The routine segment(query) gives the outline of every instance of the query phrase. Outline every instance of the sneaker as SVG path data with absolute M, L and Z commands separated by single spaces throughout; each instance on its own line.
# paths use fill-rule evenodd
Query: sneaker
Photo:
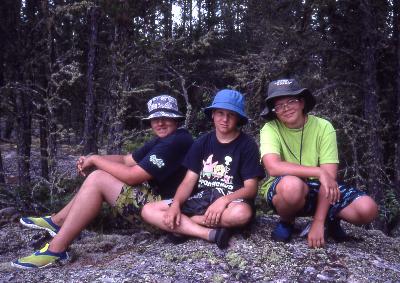
M 43 217 L 23 217 L 20 219 L 20 223 L 25 226 L 28 227 L 36 229 L 43 229 L 49 232 L 49 234 L 53 237 L 58 233 L 61 227 L 57 225 L 52 221 L 50 216 L 47 216 Z
M 271 235 L 271 238 L 275 241 L 283 242 L 287 242 L 291 240 L 292 234 L 294 229 L 294 225 L 290 223 L 285 223 L 287 222 L 280 221 L 277 225 L 273 231 Z
M 341 242 L 345 241 L 348 237 L 346 233 L 342 228 L 340 224 L 340 219 L 335 219 L 333 220 L 327 220 L 326 226 L 327 228 L 327 234 L 332 237 L 335 241 L 340 242 Z
M 309 222 L 301 232 L 300 231 L 299 237 L 303 237 L 301 238 L 307 237 L 309 232 L 311 228 L 312 222 Z
M 184 242 L 188 241 L 189 237 L 188 236 L 175 233 L 168 233 L 165 242 L 167 243 L 171 243 L 175 245 L 184 243 Z
M 26 257 L 21 258 L 11 263 L 12 266 L 15 267 L 25 269 L 40 268 L 44 268 L 53 264 L 57 262 L 67 261 L 70 257 L 66 251 L 59 253 L 55 253 L 48 250 L 49 244 L 47 243 L 41 250 L 37 251 L 31 255 Z
M 231 229 L 225 228 L 217 228 L 216 231 L 215 238 L 215 242 L 220 249 L 224 249 L 228 247 L 228 244 L 231 237 L 232 233 Z
M 300 237 L 304 238 L 308 237 L 308 234 L 310 230 L 312 225 L 312 221 L 310 221 L 300 233 L 299 236 Z M 327 238 L 327 233 L 326 224 L 324 227 L 324 237 L 326 241 Z

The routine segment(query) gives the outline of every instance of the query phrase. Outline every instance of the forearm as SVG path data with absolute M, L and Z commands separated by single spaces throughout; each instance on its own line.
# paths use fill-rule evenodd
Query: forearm
M 128 155 L 101 155 L 103 156 L 97 155 L 98 156 L 99 156 L 106 160 L 118 163 L 127 165 L 128 166 L 132 166 L 136 165 L 136 163 L 133 158 L 131 154 L 126 154 Z
M 117 156 L 109 156 L 111 155 L 105 156 L 94 155 L 90 156 L 92 164 L 98 169 L 106 172 L 125 183 L 130 185 L 134 185 L 139 184 L 147 179 L 152 176 L 142 176 L 133 172 L 133 166 L 128 166 L 120 162 L 122 160 L 119 158 L 113 158 Z M 144 170 L 140 170 L 145 172 Z
M 321 175 L 321 168 L 317 166 L 309 166 L 301 165 L 284 161 L 277 161 L 279 162 L 274 162 L 274 164 L 270 165 L 267 167 L 268 173 L 272 176 L 276 176 L 291 175 L 303 178 L 311 178 L 309 177 L 319 178 Z
M 255 198 L 257 194 L 257 189 L 258 181 L 255 177 L 254 179 L 249 179 L 244 182 L 244 186 L 241 188 L 235 191 L 230 194 L 224 196 L 229 203 L 237 199 L 253 199 Z
M 328 211 L 330 207 L 330 203 L 328 199 L 326 198 L 325 193 L 321 190 L 319 190 L 318 195 L 317 205 L 315 215 L 314 213 L 313 221 L 316 222 L 317 222 L 323 225 L 327 216 Z
M 190 196 L 196 184 L 198 178 L 197 174 L 189 170 L 188 171 L 184 179 L 179 186 L 177 190 L 173 199 L 173 205 L 177 205 L 180 207 Z
M 191 194 L 193 189 L 189 188 L 191 187 L 183 186 L 179 186 L 173 199 L 173 203 L 181 207 L 184 202 L 189 198 Z

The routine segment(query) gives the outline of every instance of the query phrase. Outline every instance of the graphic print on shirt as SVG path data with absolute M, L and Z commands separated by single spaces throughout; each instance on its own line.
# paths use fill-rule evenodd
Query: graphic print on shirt
M 159 168 L 161 168 L 165 166 L 165 164 L 163 160 L 164 159 L 158 158 L 156 158 L 158 157 L 154 154 L 150 156 L 150 162 L 157 166 Z
M 213 162 L 213 153 L 205 160 L 203 160 L 203 169 L 201 170 L 199 182 L 199 188 L 217 189 L 220 194 L 225 195 L 232 193 L 233 189 L 233 176 L 228 174 L 231 170 L 230 166 L 233 160 L 231 156 L 225 156 L 223 160 L 224 160 L 224 164 L 219 164 L 218 160 Z

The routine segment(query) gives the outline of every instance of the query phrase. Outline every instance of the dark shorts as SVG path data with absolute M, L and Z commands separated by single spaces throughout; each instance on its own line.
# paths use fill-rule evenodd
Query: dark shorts
M 190 217 L 196 215 L 204 215 L 210 205 L 217 199 L 222 196 L 217 190 L 205 190 L 199 192 L 187 199 L 184 203 L 181 208 L 181 212 L 186 215 Z M 241 202 L 246 203 L 250 205 L 253 210 L 254 206 L 254 202 L 252 200 L 244 199 L 237 199 L 232 202 L 240 203 Z M 169 206 L 172 202 L 172 200 L 165 200 Z
M 116 201 L 115 205 L 112 209 L 115 214 L 119 214 L 130 222 L 134 224 L 135 220 L 141 220 L 140 213 L 143 206 L 149 202 L 157 201 L 161 200 L 161 195 L 154 195 L 151 188 L 149 186 L 144 184 L 139 186 L 130 186 L 125 184 L 122 188 L 121 192 Z
M 333 220 L 338 213 L 358 198 L 366 195 L 366 193 L 355 188 L 347 186 L 343 184 L 339 184 L 339 188 L 341 195 L 339 201 L 333 205 L 331 205 L 328 211 L 328 215 L 327 215 L 330 220 Z M 306 202 L 302 210 L 298 214 L 298 216 L 313 216 L 315 213 L 317 204 L 320 182 L 316 180 L 309 180 L 305 182 L 309 188 L 309 192 L 306 198 Z M 271 185 L 266 197 L 267 204 L 272 207 L 276 213 L 276 210 L 272 202 L 273 197 L 276 195 L 276 189 L 277 185 L 284 176 L 280 176 L 275 179 Z

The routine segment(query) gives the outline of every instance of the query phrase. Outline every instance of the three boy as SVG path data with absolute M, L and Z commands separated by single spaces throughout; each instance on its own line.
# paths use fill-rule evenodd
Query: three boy
M 214 130 L 198 138 L 190 148 L 192 141 L 186 130 L 177 130 L 177 122 L 183 117 L 177 109 L 176 100 L 168 96 L 159 96 L 149 101 L 149 120 L 157 138 L 131 155 L 123 156 L 99 156 L 81 157 L 77 164 L 79 172 L 83 174 L 92 167 L 99 169 L 88 176 L 79 192 L 69 204 L 58 213 L 50 217 L 34 218 L 22 218 L 21 223 L 29 227 L 45 229 L 56 236 L 46 247 L 30 256 L 14 261 L 13 266 L 24 268 L 43 267 L 68 256 L 66 249 L 71 242 L 96 214 L 103 200 L 107 201 L 127 217 L 136 217 L 139 213 L 145 221 L 172 233 L 201 238 L 216 243 L 219 248 L 226 248 L 231 234 L 231 228 L 244 226 L 251 220 L 259 179 L 264 178 L 264 170 L 261 165 L 259 150 L 254 140 L 240 130 L 240 126 L 246 124 L 248 119 L 245 113 L 243 95 L 236 91 L 225 89 L 217 93 L 211 105 L 203 111 L 213 121 Z M 287 242 L 291 239 L 295 217 L 306 215 L 314 216 L 308 235 L 309 247 L 322 247 L 325 243 L 325 226 L 330 236 L 342 241 L 346 236 L 340 225 L 340 219 L 356 224 L 368 224 L 377 216 L 377 204 L 363 192 L 336 182 L 338 158 L 335 130 L 328 121 L 308 114 L 315 104 L 315 100 L 310 91 L 299 86 L 295 79 L 282 79 L 270 83 L 266 100 L 267 106 L 261 115 L 269 120 L 261 130 L 260 145 L 262 163 L 271 177 L 262 185 L 262 192 L 267 202 L 282 218 L 271 235 L 274 240 Z M 140 184 L 146 181 L 153 183 L 152 190 L 127 186 Z M 80 209 L 86 202 L 90 203 L 81 220 L 76 221 Z M 133 199 L 133 203 L 124 203 L 128 199 Z M 182 160 L 184 168 L 180 167 Z

